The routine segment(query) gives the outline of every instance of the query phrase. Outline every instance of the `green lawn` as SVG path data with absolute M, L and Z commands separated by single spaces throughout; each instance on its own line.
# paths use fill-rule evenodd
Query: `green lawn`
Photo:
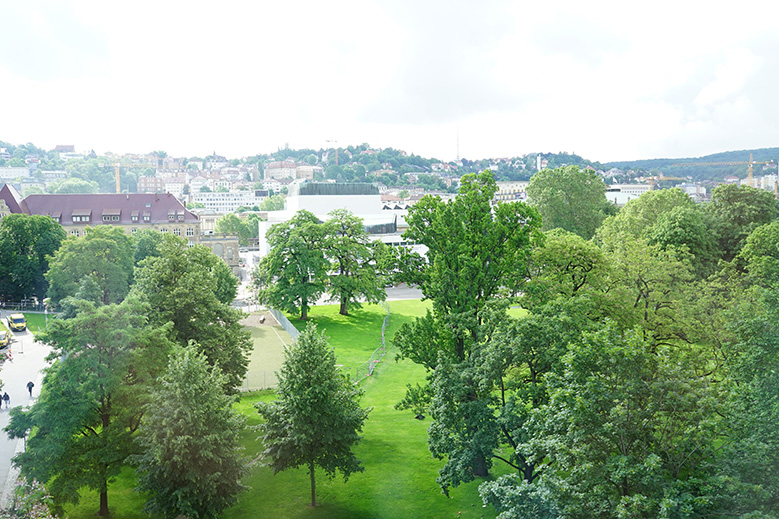
M 406 384 L 424 381 L 424 369 L 408 361 L 395 362 L 395 352 L 388 343 L 387 355 L 377 366 L 373 376 L 362 382 L 365 393 L 363 405 L 373 407 L 363 431 L 363 440 L 355 449 L 366 470 L 353 475 L 346 484 L 341 477 L 329 481 L 320 473 L 317 478 L 317 508 L 308 507 L 310 496 L 308 476 L 305 469 L 290 470 L 274 475 L 269 468 L 254 462 L 245 483 L 250 489 L 240 495 L 239 502 L 223 514 L 224 519 L 283 518 L 351 519 L 392 518 L 494 518 L 496 514 L 491 507 L 483 507 L 477 491 L 478 481 L 452 489 L 450 498 L 443 496 L 435 481 L 443 461 L 432 458 L 427 447 L 427 431 L 429 420 L 415 420 L 411 411 L 396 411 L 393 406 L 403 397 Z M 325 332 L 340 362 L 346 365 L 365 361 L 378 345 L 384 311 L 379 305 L 369 305 L 347 317 L 338 315 L 338 305 L 314 308 L 309 317 Z M 139 519 L 146 516 L 141 510 L 143 498 L 130 492 L 135 480 L 129 469 L 109 489 L 109 505 L 114 519 Z M 256 432 L 250 427 L 258 424 L 260 419 L 253 406 L 256 401 L 273 399 L 273 392 L 245 393 L 236 406 L 247 418 L 249 427 L 243 432 L 242 441 L 248 458 L 256 461 L 261 451 Z M 424 313 L 429 304 L 418 301 L 394 301 L 390 303 L 391 312 L 388 339 L 403 324 Z M 92 519 L 97 511 L 97 494 L 85 493 L 79 506 L 67 509 L 70 519 Z M 302 328 L 306 323 L 291 321 Z

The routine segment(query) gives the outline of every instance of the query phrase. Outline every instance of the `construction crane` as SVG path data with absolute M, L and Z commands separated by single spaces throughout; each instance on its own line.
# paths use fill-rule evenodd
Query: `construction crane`
M 120 184 L 120 167 L 131 168 L 136 168 L 140 167 L 147 168 L 155 168 L 155 166 L 148 164 L 141 164 L 137 163 L 129 164 L 122 164 L 118 162 L 113 164 L 115 167 L 115 173 L 116 191 L 117 195 L 121 193 Z
M 764 165 L 773 164 L 773 161 L 767 161 L 755 162 L 753 159 L 752 153 L 750 153 L 750 157 L 748 162 L 742 161 L 718 162 L 706 162 L 684 163 L 677 163 L 672 166 L 716 166 L 739 165 L 748 165 L 748 171 L 747 184 L 749 187 L 753 187 L 753 165 Z

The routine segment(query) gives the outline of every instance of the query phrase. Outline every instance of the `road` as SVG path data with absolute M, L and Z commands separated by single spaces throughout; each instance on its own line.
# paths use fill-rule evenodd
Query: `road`
M 12 332 L 14 342 L 11 345 L 13 360 L 4 362 L 0 370 L 0 379 L 3 383 L 2 391 L 9 393 L 11 406 L 29 406 L 39 394 L 42 382 L 42 370 L 47 364 L 45 357 L 51 352 L 49 347 L 35 341 L 33 335 L 28 329 L 23 332 Z M 0 509 L 5 509 L 12 494 L 18 470 L 11 466 L 11 459 L 15 452 L 24 450 L 24 440 L 10 440 L 4 432 L 0 432 Z M 9 424 L 9 411 L 4 406 L 0 411 L 0 430 Z M 29 381 L 34 381 L 33 395 L 31 398 L 26 386 Z

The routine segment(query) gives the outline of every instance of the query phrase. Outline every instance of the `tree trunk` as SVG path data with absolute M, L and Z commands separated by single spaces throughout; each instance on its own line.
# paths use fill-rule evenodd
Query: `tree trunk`
M 301 315 L 300 319 L 303 320 L 307 320 L 307 315 L 308 307 L 306 306 L 302 306 L 301 311 Z
M 316 507 L 315 486 L 315 466 L 312 461 L 309 465 L 310 476 L 311 492 L 311 507 Z
M 486 477 L 489 475 L 487 467 L 486 458 L 482 455 L 478 455 L 474 461 L 473 474 L 478 477 Z
M 99 495 L 100 501 L 100 506 L 98 516 L 103 517 L 107 517 L 109 514 L 107 490 L 102 490 Z
M 348 304 L 346 300 L 342 299 L 340 303 L 340 309 L 339 311 L 340 315 L 348 316 Z

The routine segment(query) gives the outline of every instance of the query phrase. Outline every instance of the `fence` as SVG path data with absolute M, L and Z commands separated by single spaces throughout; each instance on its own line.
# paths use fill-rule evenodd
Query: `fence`
M 380 346 L 372 354 L 369 360 L 356 367 L 342 367 L 343 371 L 357 384 L 372 374 L 376 366 L 386 353 L 386 330 L 389 324 L 390 312 L 389 306 L 385 301 L 380 304 L 386 311 L 382 324 Z M 278 384 L 277 372 L 264 370 L 248 374 L 241 387 L 240 391 L 251 391 L 275 388 Z M 281 312 L 272 308 L 268 310 L 289 334 L 294 341 L 298 338 L 299 332 Z
M 272 389 L 278 387 L 278 381 L 277 372 L 269 370 L 263 370 L 261 371 L 253 371 L 248 373 L 239 390 L 243 392 L 250 391 L 257 391 L 267 389 Z
M 293 341 L 297 339 L 299 335 L 299 332 L 283 313 L 278 310 L 274 308 L 270 308 L 269 311 L 284 329 L 289 334 Z
M 386 312 L 382 325 L 381 336 L 381 344 L 372 354 L 369 360 L 354 368 L 354 380 L 356 384 L 368 377 L 372 375 L 376 366 L 386 353 L 386 346 L 385 333 L 389 323 L 390 312 L 389 305 L 385 302 L 380 303 Z M 349 374 L 351 377 L 351 368 L 344 368 Z

